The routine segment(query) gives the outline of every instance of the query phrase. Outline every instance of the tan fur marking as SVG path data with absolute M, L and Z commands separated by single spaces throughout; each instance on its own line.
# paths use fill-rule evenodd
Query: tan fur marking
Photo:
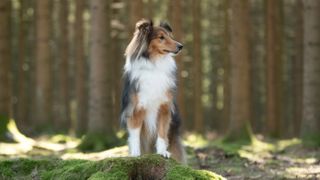
M 167 32 L 162 28 L 158 28 L 160 27 L 154 29 L 155 32 L 154 37 L 151 41 L 148 48 L 148 52 L 150 56 L 150 59 L 155 59 L 160 56 L 164 55 L 168 53 L 167 51 L 173 52 L 176 51 L 177 42 L 171 38 L 173 37 Z M 162 37 L 165 39 L 160 39 L 160 37 Z
M 131 128 L 137 128 L 141 127 L 146 114 L 146 113 L 145 109 L 142 108 L 138 109 L 134 109 L 131 119 L 130 117 L 128 121 L 128 126 Z
M 132 102 L 135 107 L 135 109 L 133 111 L 131 118 L 129 118 L 128 122 L 128 126 L 131 128 L 137 128 L 141 127 L 146 114 L 146 110 L 142 108 L 137 107 L 138 101 L 139 101 L 138 96 L 139 95 L 135 94 L 131 96 L 131 98 Z
M 172 102 L 173 98 L 173 93 L 171 91 L 167 91 L 167 93 L 166 94 L 170 102 Z
M 131 101 L 134 106 L 136 106 L 138 103 L 138 99 L 139 101 L 138 96 L 137 94 L 133 94 L 131 97 Z
M 170 108 L 169 104 L 162 104 L 159 109 L 158 116 L 158 134 L 159 136 L 167 141 L 168 141 L 168 132 L 170 125 L 171 117 L 170 112 Z

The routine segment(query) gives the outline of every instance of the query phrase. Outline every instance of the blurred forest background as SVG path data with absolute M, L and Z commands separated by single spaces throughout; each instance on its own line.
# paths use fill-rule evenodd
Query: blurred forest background
M 32 137 L 45 133 L 64 133 L 80 137 L 87 134 L 99 134 L 106 138 L 114 136 L 119 129 L 119 113 L 125 48 L 132 36 L 135 22 L 143 18 L 149 18 L 158 23 L 162 20 L 168 21 L 172 26 L 175 39 L 183 43 L 185 48 L 176 58 L 179 69 L 178 76 L 178 101 L 183 122 L 183 132 L 197 132 L 201 134 L 226 135 L 232 140 L 247 137 L 249 133 L 259 134 L 267 137 L 280 138 L 302 137 L 320 142 L 320 8 L 320 0 L 242 0 L 94 0 L 90 1 L 80 0 L 0 0 L 0 107 L 1 125 L 0 134 L 3 138 L 9 139 L 6 127 L 10 119 L 14 120 L 19 130 L 26 135 Z

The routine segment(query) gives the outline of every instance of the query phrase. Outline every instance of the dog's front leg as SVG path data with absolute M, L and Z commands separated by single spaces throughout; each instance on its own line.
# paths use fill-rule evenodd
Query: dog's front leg
M 132 115 L 130 119 L 129 117 L 128 124 L 128 130 L 129 136 L 128 140 L 130 155 L 133 156 L 139 156 L 141 155 L 140 144 L 140 135 L 142 124 L 144 120 L 146 112 L 143 108 L 138 108 L 134 110 Z
M 158 114 L 158 119 L 157 123 L 158 127 L 158 134 L 156 142 L 156 148 L 157 154 L 159 154 L 167 158 L 169 158 L 171 154 L 167 151 L 168 147 L 168 133 L 171 121 L 170 106 L 167 104 L 162 104 L 160 107 Z

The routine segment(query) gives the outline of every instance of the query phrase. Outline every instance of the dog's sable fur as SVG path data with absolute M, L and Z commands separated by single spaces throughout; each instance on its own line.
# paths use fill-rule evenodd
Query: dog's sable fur
M 132 39 L 125 51 L 126 61 L 124 68 L 124 86 L 122 96 L 121 122 L 127 129 L 129 134 L 128 143 L 131 156 L 138 156 L 142 154 L 155 152 L 165 157 L 172 157 L 181 163 L 185 163 L 185 152 L 180 139 L 180 120 L 178 108 L 176 102 L 176 64 L 172 56 L 176 54 L 184 47 L 178 42 L 173 39 L 171 26 L 166 23 L 162 23 L 158 26 L 154 26 L 152 21 L 143 19 L 136 23 L 136 28 Z

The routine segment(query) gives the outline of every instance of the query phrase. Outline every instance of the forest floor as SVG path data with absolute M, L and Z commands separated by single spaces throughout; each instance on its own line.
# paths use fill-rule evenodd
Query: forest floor
M 228 143 L 222 143 L 222 141 L 216 138 L 210 138 L 210 135 L 205 138 L 192 134 L 185 135 L 185 143 L 187 148 L 188 160 L 188 165 L 196 169 L 203 169 L 215 172 L 231 180 L 244 179 L 320 179 L 320 147 L 305 147 L 299 139 L 280 140 L 268 141 L 261 138 L 253 138 L 252 142 L 248 143 L 244 142 Z M 0 161 L 9 159 L 26 158 L 37 159 L 45 157 L 65 160 L 70 159 L 101 160 L 110 157 L 120 157 L 127 156 L 128 149 L 127 146 L 116 147 L 111 149 L 99 152 L 81 152 L 76 148 L 81 140 L 63 135 L 55 135 L 53 136 L 43 136 L 33 139 L 28 139 L 20 143 L 6 143 L 0 142 Z

